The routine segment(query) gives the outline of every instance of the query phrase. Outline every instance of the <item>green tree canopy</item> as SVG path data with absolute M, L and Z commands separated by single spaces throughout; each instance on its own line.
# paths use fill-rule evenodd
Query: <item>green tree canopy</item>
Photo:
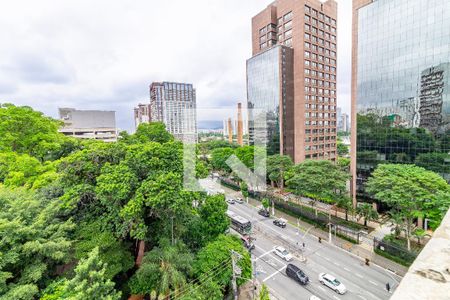
M 267 158 L 267 174 L 269 179 L 276 182 L 278 187 L 283 188 L 284 186 L 284 180 L 285 172 L 293 166 L 292 160 L 289 156 L 276 154 L 277 155 L 269 156 Z
M 151 142 L 164 143 L 173 141 L 174 137 L 167 131 L 164 123 L 160 122 L 152 122 L 150 123 L 141 123 L 138 127 L 134 136 L 137 141 L 141 143 Z
M 423 216 L 429 214 L 430 210 L 439 209 L 434 205 L 440 202 L 438 197 L 445 194 L 445 197 L 450 197 L 450 188 L 446 181 L 441 177 L 435 173 L 414 165 L 382 164 L 373 172 L 366 185 L 366 189 L 370 193 L 377 199 L 387 204 L 395 210 L 402 214 L 405 221 L 405 230 L 408 241 L 408 247 L 410 250 L 410 240 L 412 229 L 412 223 L 414 218 Z M 439 223 L 440 220 L 433 220 Z

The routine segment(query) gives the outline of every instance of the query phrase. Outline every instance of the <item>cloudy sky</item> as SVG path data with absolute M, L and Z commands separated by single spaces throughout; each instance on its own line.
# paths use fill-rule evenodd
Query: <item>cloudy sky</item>
M 268 5 L 272 0 L 162 0 L 106 1 L 102 0 L 30 1 L 15 0 L 2 3 L 0 14 L 0 102 L 9 102 L 19 105 L 28 105 L 56 118 L 58 107 L 74 107 L 80 109 L 96 109 L 115 110 L 118 125 L 121 129 L 132 130 L 134 125 L 132 108 L 139 102 L 149 102 L 148 85 L 153 81 L 176 81 L 193 83 L 197 90 L 197 104 L 201 108 L 234 107 L 238 101 L 246 101 L 245 60 L 251 56 L 251 17 Z M 338 33 L 338 105 L 349 113 L 350 108 L 351 0 L 339 0 Z

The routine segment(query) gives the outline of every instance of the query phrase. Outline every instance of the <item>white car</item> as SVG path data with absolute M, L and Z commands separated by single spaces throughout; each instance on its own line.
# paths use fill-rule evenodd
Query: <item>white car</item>
M 278 246 L 274 248 L 274 250 L 275 254 L 281 258 L 287 261 L 291 261 L 293 257 L 292 256 L 286 249 L 280 246 Z
M 324 285 L 330 288 L 341 295 L 347 292 L 346 287 L 333 276 L 329 274 L 325 273 L 320 273 L 319 276 L 319 282 Z

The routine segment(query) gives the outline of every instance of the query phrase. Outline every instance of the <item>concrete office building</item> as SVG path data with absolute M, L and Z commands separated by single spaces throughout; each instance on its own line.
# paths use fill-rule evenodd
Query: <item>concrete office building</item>
M 450 91 L 449 87 L 450 37 L 450 6 L 448 1 L 432 0 L 354 0 L 353 5 L 352 87 L 352 149 L 358 149 L 352 152 L 352 192 L 354 200 L 357 196 L 366 197 L 363 186 L 378 163 L 415 163 L 441 174 L 445 178 L 450 179 L 450 158 L 448 154 L 450 150 Z M 420 159 L 430 153 L 436 153 L 443 160 L 436 161 L 432 166 L 424 164 L 425 159 Z
M 247 61 L 247 93 L 249 109 L 266 110 L 268 154 L 278 153 L 290 155 L 296 163 L 309 159 L 336 159 L 336 53 L 337 33 L 336 29 L 337 3 L 333 0 L 324 1 L 314 0 L 276 0 L 252 19 L 252 49 L 253 57 Z M 257 138 L 254 134 L 258 132 L 251 120 L 256 118 L 249 113 L 249 136 L 251 144 Z
M 138 106 L 134 108 L 134 112 L 135 128 L 137 129 L 138 125 L 142 123 L 149 123 L 150 121 L 150 113 L 151 109 L 150 108 L 150 104 L 138 104 Z
M 342 109 L 339 107 L 337 107 L 337 128 L 338 132 L 348 132 L 350 128 L 349 119 L 349 115 L 346 113 L 342 113 Z
M 117 132 L 115 116 L 115 111 L 85 110 L 79 110 L 72 108 L 59 108 L 59 119 L 65 123 L 59 131 L 63 134 L 77 138 L 102 140 L 106 142 L 113 142 L 117 141 Z
M 151 116 L 150 121 L 155 122 L 162 122 L 166 125 L 166 129 L 177 139 L 184 142 L 197 142 L 197 128 L 196 105 L 196 92 L 192 84 L 169 82 L 153 82 L 150 86 L 150 106 Z

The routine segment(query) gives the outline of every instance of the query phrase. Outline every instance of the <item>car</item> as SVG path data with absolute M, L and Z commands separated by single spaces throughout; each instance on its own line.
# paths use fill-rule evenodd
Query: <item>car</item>
M 286 261 L 291 261 L 293 257 L 292 256 L 285 248 L 281 246 L 278 246 L 274 248 L 274 250 L 275 254 Z
M 254 238 L 249 237 L 251 236 L 243 235 L 245 236 L 241 236 L 241 241 L 242 241 L 244 246 L 250 251 L 255 248 L 255 246 L 253 242 Z
M 270 215 L 269 211 L 263 208 L 259 210 L 258 213 L 260 215 L 266 217 L 270 217 Z
M 329 274 L 325 273 L 320 273 L 319 276 L 319 282 L 324 285 L 330 288 L 341 295 L 346 293 L 346 287 L 333 276 Z
M 235 200 L 231 198 L 227 198 L 226 201 L 230 204 L 235 204 Z
M 287 220 L 283 219 L 284 218 L 280 218 L 275 220 L 274 219 L 273 224 L 282 228 L 285 228 L 287 223 Z
M 286 275 L 301 284 L 304 285 L 308 284 L 309 280 L 308 276 L 298 267 L 297 266 L 292 264 L 288 264 L 286 268 Z
M 242 198 L 236 198 L 235 201 L 236 203 L 243 204 L 244 202 Z

